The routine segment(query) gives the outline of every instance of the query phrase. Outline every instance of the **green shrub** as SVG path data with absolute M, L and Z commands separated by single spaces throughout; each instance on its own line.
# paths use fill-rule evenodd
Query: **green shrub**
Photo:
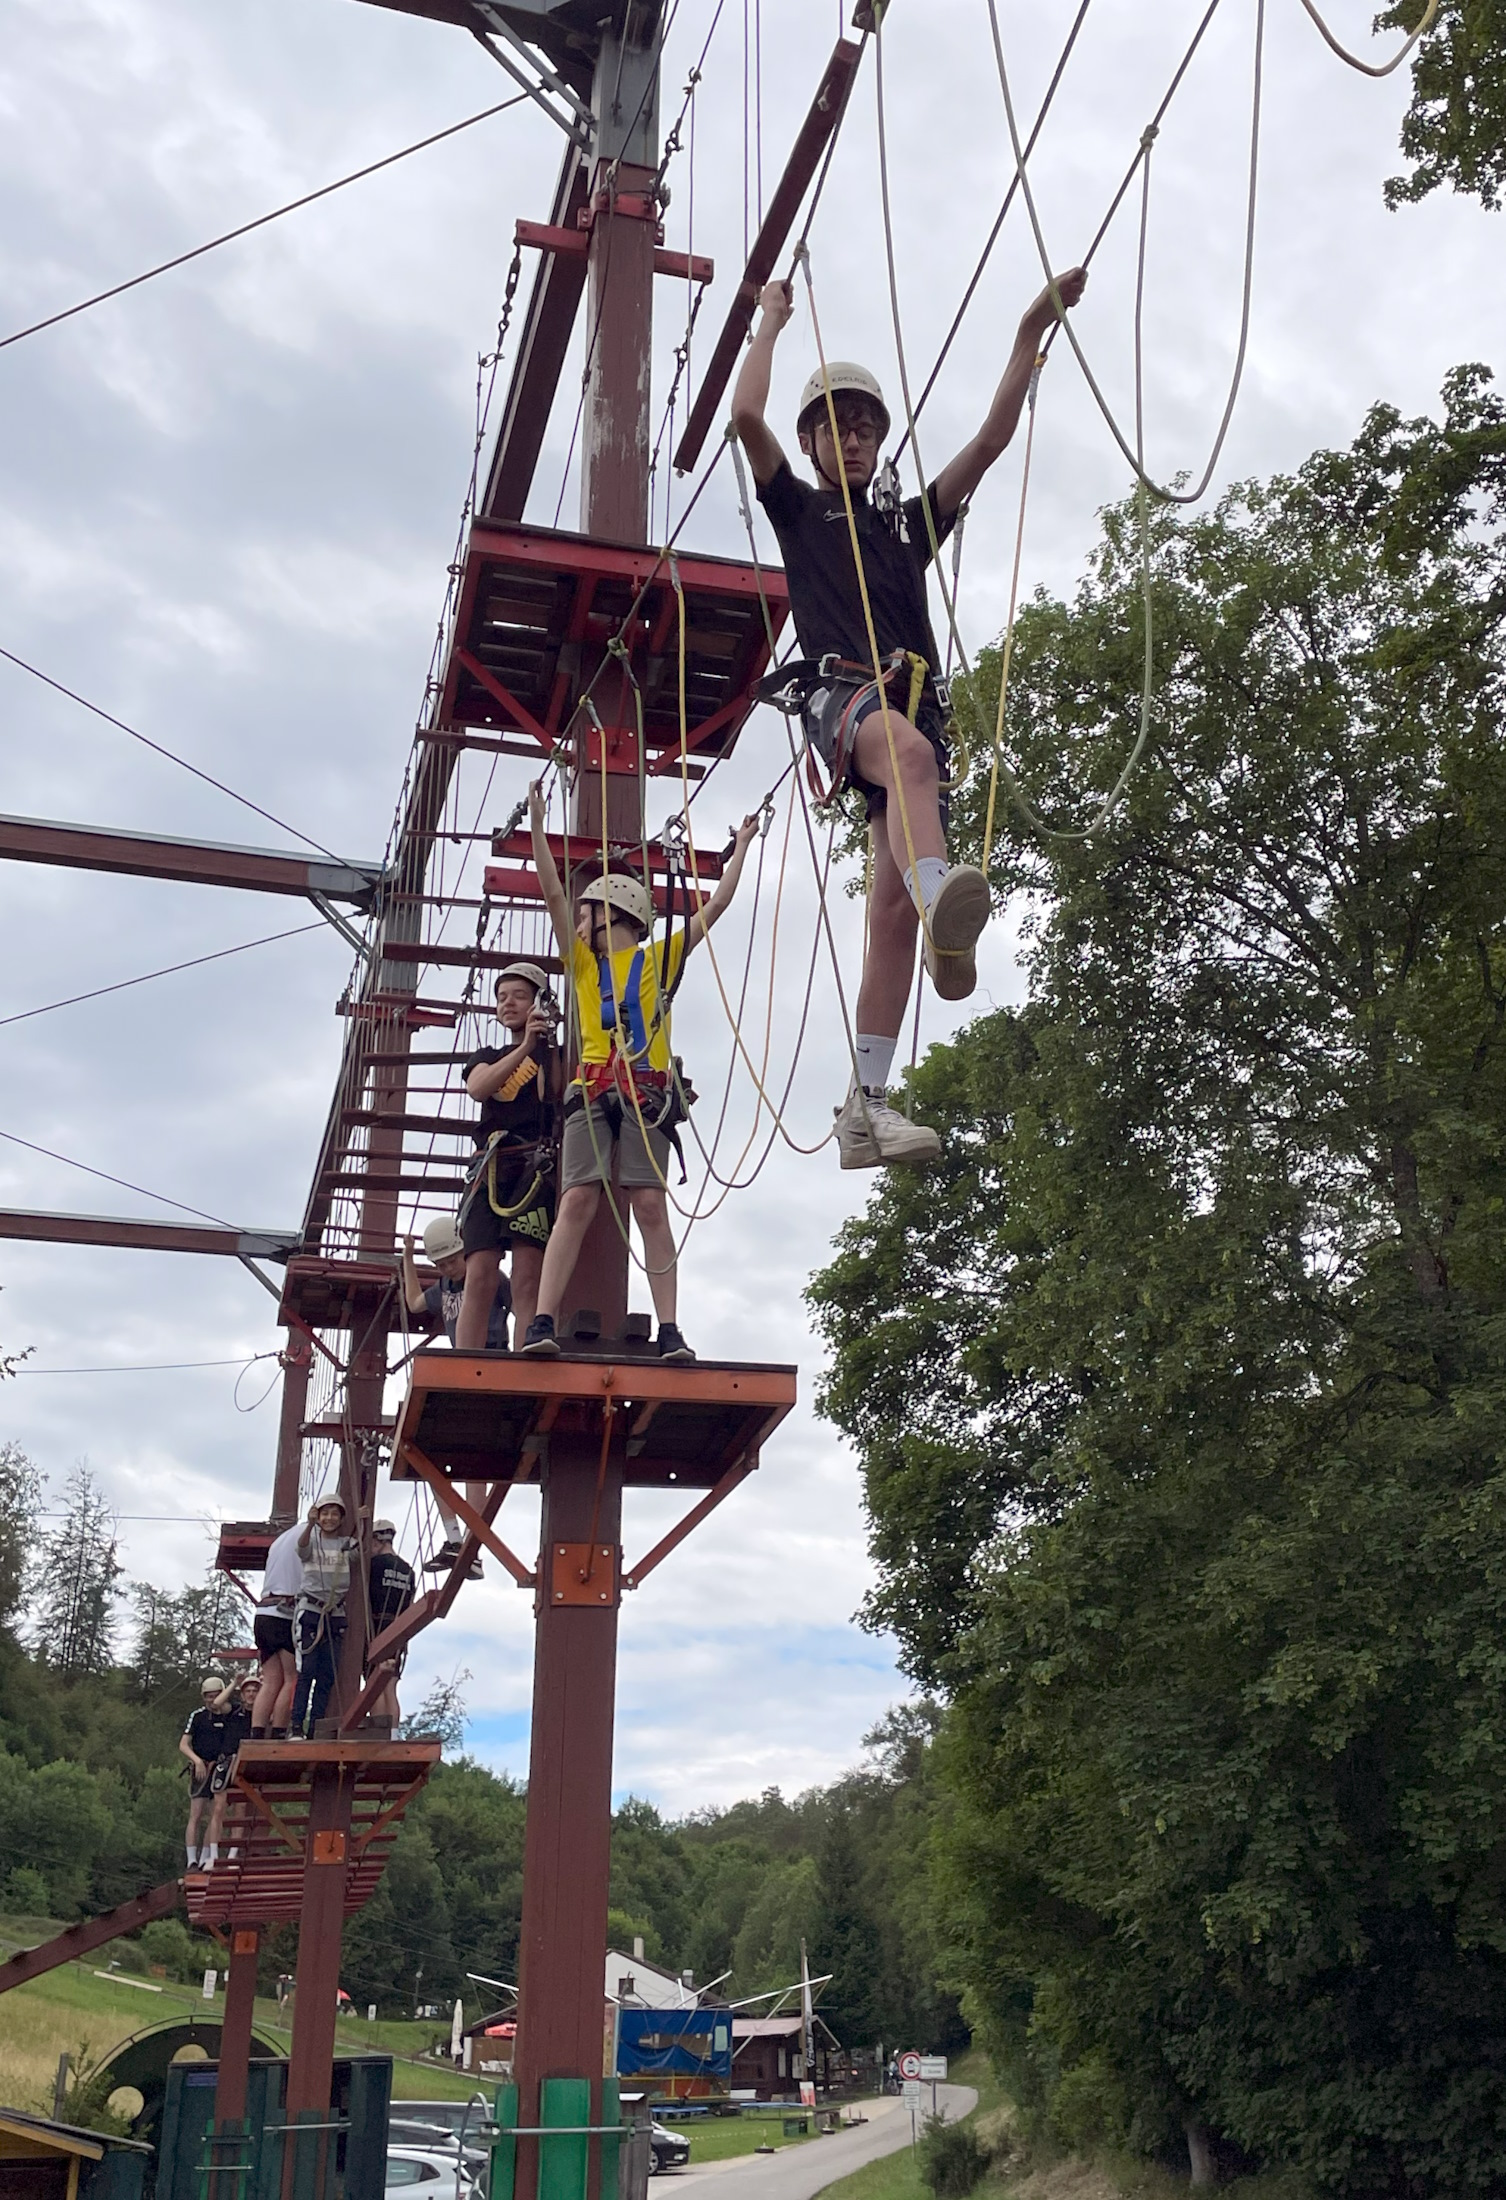
M 21 1916 L 45 1918 L 51 1916 L 51 1899 L 49 1887 L 41 1873 L 29 1865 L 12 1869 L 5 1883 L 5 1904 L 8 1911 Z
M 145 1973 L 148 1968 L 148 1959 L 144 1950 L 138 1942 L 128 1939 L 121 1939 L 113 1944 L 108 1961 L 110 1967 L 132 1975 Z
M 940 2116 L 927 2118 L 918 2156 L 921 2179 L 938 2200 L 965 2200 L 981 2180 L 989 2164 L 990 2154 L 969 2125 L 949 2123 Z
M 1047 2127 L 1058 2142 L 1073 2152 L 1087 2152 L 1098 2147 L 1124 2144 L 1127 2135 L 1129 2104 L 1124 2084 L 1100 2057 L 1090 2055 L 1063 2072 L 1051 2093 L 1047 2113 Z

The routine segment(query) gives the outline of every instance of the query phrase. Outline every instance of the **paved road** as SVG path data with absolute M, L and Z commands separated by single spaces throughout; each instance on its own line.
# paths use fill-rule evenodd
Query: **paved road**
M 911 2142 L 911 2119 L 902 2102 L 892 2096 L 858 2103 L 855 2111 L 869 2120 L 856 2128 L 782 2149 L 771 2156 L 748 2155 L 665 2173 L 651 2182 L 653 2200 L 671 2200 L 671 2188 L 714 2186 L 694 2200 L 808 2200 L 835 2181 Z M 938 2105 L 949 2120 L 956 2120 L 976 2106 L 977 2092 L 965 2086 L 944 2085 L 937 2087 Z

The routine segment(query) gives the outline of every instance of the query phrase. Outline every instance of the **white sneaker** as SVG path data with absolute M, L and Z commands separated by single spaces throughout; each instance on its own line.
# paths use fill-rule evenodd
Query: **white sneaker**
M 882 1092 L 859 1092 L 855 1087 L 835 1117 L 841 1168 L 847 1171 L 884 1165 L 924 1165 L 940 1157 L 940 1139 L 933 1129 L 913 1123 L 888 1105 Z
M 974 948 L 991 915 L 991 895 L 985 875 L 973 865 L 959 865 L 948 870 L 931 906 L 924 929 L 924 956 L 926 971 L 939 998 L 950 1001 L 966 999 L 976 987 L 977 978 Z

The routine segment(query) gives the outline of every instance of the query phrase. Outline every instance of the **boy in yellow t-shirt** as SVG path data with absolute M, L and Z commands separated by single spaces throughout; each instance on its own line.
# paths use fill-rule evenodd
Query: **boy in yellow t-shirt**
M 544 1257 L 536 1311 L 520 1349 L 527 1354 L 557 1356 L 556 1317 L 577 1256 L 617 1159 L 619 1180 L 638 1228 L 655 1312 L 660 1359 L 680 1363 L 694 1358 L 677 1325 L 677 1256 L 664 1188 L 670 1151 L 667 1135 L 656 1126 L 673 1094 L 668 1001 L 686 956 L 718 920 L 732 900 L 759 819 L 745 817 L 716 890 L 666 947 L 653 939 L 653 904 L 647 885 L 629 873 L 607 872 L 589 880 L 572 911 L 545 836 L 541 787 L 534 785 L 529 798 L 534 861 L 573 991 L 579 1062 L 566 1094 L 558 1208 Z

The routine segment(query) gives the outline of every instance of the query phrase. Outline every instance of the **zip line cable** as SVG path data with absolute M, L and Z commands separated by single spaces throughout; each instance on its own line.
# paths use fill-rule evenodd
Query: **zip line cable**
M 422 139 L 197 246 L 0 339 L 0 349 L 4 349 L 126 293 L 246 235 L 452 137 L 523 102 L 531 95 L 522 92 Z
M 277 1350 L 232 1358 L 183 1363 L 135 1363 L 57 1368 L 49 1367 L 22 1367 L 11 1372 L 30 1376 L 87 1376 L 152 1372 L 170 1372 L 235 1367 L 244 1370 L 260 1361 L 279 1356 Z M 151 1519 L 188 1519 L 200 1516 L 120 1516 L 120 1518 Z
M 0 1017 L 1 1028 L 151 982 L 274 943 L 326 929 L 323 920 L 249 941 L 64 999 L 23 1011 Z
M 337 864 L 346 861 L 315 839 L 125 722 L 8 649 L 0 646 L 0 657 L 39 682 L 65 697 L 171 763 L 175 764 L 196 778 Z
M 225 1219 L 115 1176 L 23 1138 L 0 1128 L 0 1139 L 109 1183 L 229 1230 L 239 1228 Z

